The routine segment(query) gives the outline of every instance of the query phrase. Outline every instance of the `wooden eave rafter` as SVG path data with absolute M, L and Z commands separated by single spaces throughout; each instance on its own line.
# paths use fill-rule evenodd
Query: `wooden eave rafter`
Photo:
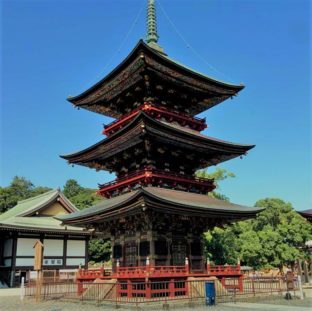
M 176 215 L 213 218 L 218 218 L 233 219 L 233 220 L 250 218 L 263 209 L 247 211 L 249 210 L 233 210 L 234 204 L 229 204 L 228 208 L 209 208 L 190 206 L 189 204 L 177 203 L 161 197 L 152 194 L 147 190 L 142 188 L 135 191 L 134 194 L 124 201 L 110 207 L 99 210 L 92 211 L 87 214 L 75 217 L 58 218 L 65 224 L 82 226 L 86 224 L 99 224 L 103 222 L 122 217 L 122 215 L 129 216 L 149 210 L 153 210 L 162 213 L 168 213 Z
M 201 152 L 215 151 L 216 153 L 220 153 L 220 162 L 245 154 L 248 150 L 252 149 L 255 145 L 241 145 L 219 140 L 197 133 L 194 131 L 189 131 L 180 127 L 174 127 L 159 121 L 153 119 L 141 111 L 137 116 L 124 127 L 107 138 L 88 148 L 73 154 L 60 156 L 70 163 L 88 166 L 92 166 L 92 162 L 102 160 L 126 149 L 143 141 L 143 136 L 147 134 L 152 136 L 159 141 L 166 141 L 171 144 L 178 144 L 185 147 L 189 146 L 193 149 L 201 150 Z M 108 150 L 104 152 L 103 150 Z
M 197 113 L 209 108 L 235 94 L 245 87 L 242 85 L 234 85 L 219 81 L 203 75 L 179 64 L 151 48 L 141 40 L 140 40 L 136 46 L 124 61 L 99 82 L 79 95 L 67 99 L 76 106 L 80 107 L 114 117 L 119 117 L 123 115 L 107 107 L 101 113 L 91 106 L 101 105 L 101 102 L 105 102 L 102 98 L 107 93 L 112 92 L 115 88 L 115 93 L 118 94 L 123 91 L 128 87 L 138 82 L 138 77 L 130 81 L 129 77 L 139 70 L 148 71 L 152 71 L 159 74 L 164 78 L 164 74 L 170 81 L 180 81 L 177 83 L 184 87 L 189 87 L 189 90 L 195 90 L 210 94 L 215 93 L 218 99 L 213 103 L 204 105 Z M 129 70 L 127 74 L 122 74 L 125 69 Z M 122 81 L 126 79 L 127 81 L 126 86 Z M 129 65 L 135 68 L 130 70 Z M 141 80 L 144 78 L 141 73 Z M 116 92 L 116 87 L 120 90 Z

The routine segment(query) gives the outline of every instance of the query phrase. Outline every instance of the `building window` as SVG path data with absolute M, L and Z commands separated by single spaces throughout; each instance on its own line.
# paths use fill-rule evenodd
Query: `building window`
M 162 255 L 164 256 L 168 254 L 168 251 L 167 244 L 166 240 L 159 240 L 155 241 L 155 254 L 158 255 Z
M 140 256 L 148 256 L 150 253 L 150 242 L 148 241 L 143 241 L 141 242 L 140 243 Z

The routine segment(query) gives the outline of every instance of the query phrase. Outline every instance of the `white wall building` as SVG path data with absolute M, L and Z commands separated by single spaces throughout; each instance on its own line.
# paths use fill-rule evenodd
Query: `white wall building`
M 55 269 L 74 269 L 80 266 L 87 266 L 88 256 L 87 245 L 91 232 L 85 229 L 69 226 L 63 226 L 60 221 L 53 217 L 77 211 L 76 207 L 58 190 L 52 190 L 38 196 L 18 202 L 16 206 L 4 213 L 0 215 L 0 280 L 11 286 L 18 284 L 22 277 L 29 278 L 30 271 L 32 271 L 34 263 L 34 244 L 38 239 L 44 244 L 43 260 L 42 264 L 44 270 Z

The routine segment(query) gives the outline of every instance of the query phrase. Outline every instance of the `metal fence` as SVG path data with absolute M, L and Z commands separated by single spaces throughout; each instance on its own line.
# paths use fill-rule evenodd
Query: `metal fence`
M 183 280 L 138 282 L 126 281 L 113 280 L 96 280 L 95 282 L 67 283 L 59 283 L 41 284 L 41 299 L 72 299 L 84 301 L 93 301 L 99 303 L 107 302 L 115 304 L 131 303 L 140 304 L 149 302 L 168 303 L 172 301 L 201 302 L 205 301 L 205 284 L 206 280 Z M 222 283 L 215 278 L 216 302 L 238 301 L 242 299 L 247 299 L 264 296 L 266 297 L 280 295 L 290 291 L 293 295 L 298 289 L 298 283 L 296 277 L 290 281 L 283 277 L 249 277 L 243 279 L 243 287 L 239 286 L 237 278 L 227 278 Z M 35 284 L 29 284 L 25 289 L 25 296 L 31 297 L 36 295 L 36 288 Z

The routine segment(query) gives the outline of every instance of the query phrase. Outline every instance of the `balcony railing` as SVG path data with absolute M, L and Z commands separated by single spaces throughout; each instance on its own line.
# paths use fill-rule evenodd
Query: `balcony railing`
M 226 276 L 238 276 L 242 274 L 241 272 L 240 265 L 221 265 L 215 266 L 207 265 L 205 270 L 201 271 L 191 271 L 188 264 L 181 266 L 157 266 L 149 265 L 145 266 L 129 267 L 115 267 L 115 270 L 107 269 L 102 268 L 96 269 L 79 269 L 77 274 L 77 278 L 81 280 L 88 280 L 100 278 L 100 279 L 111 278 L 139 278 L 152 277 L 156 278 L 161 277 L 185 277 L 194 275 L 199 276 L 215 276 L 219 277 Z
M 154 116 L 158 118 L 164 117 L 168 122 L 176 121 L 183 126 L 188 125 L 195 130 L 201 131 L 207 127 L 204 119 L 194 117 L 178 112 L 171 111 L 165 107 L 156 107 L 149 103 L 146 103 L 126 114 L 120 119 L 118 119 L 109 124 L 104 126 L 103 134 L 109 136 L 123 127 L 131 120 L 141 111 L 145 111 L 149 115 Z
M 171 188 L 176 188 L 180 185 L 182 185 L 190 190 L 193 186 L 201 192 L 207 192 L 213 190 L 215 186 L 212 179 L 201 178 L 174 173 L 160 170 L 147 169 L 143 170 L 137 171 L 122 178 L 118 178 L 114 181 L 103 184 L 99 184 L 98 194 L 110 197 L 111 193 L 117 190 L 121 190 L 128 187 L 130 191 L 135 185 L 139 185 L 146 186 L 150 184 L 154 185 L 159 186 L 169 183 Z

